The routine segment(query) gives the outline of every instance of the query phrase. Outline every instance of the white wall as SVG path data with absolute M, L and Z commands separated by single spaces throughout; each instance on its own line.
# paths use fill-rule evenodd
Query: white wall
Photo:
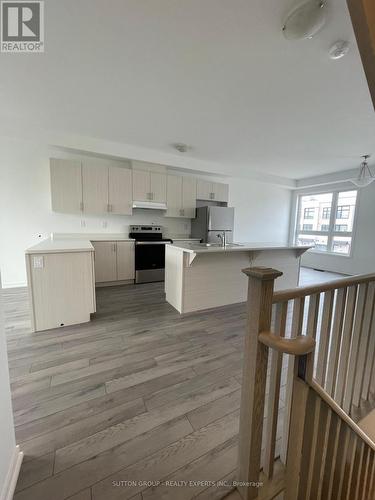
M 15 453 L 17 453 L 16 448 L 10 391 L 8 365 L 6 342 L 3 321 L 1 297 L 1 276 L 0 278 L 0 433 L 1 437 L 0 456 L 0 498 L 5 498 L 5 492 L 9 487 L 9 482 L 11 481 L 13 472 L 12 467 L 14 465 Z
M 50 207 L 49 160 L 50 156 L 65 157 L 79 157 L 75 154 L 61 152 L 37 142 L 1 137 L 0 143 L 0 267 L 3 274 L 3 287 L 21 286 L 26 284 L 26 277 L 24 261 L 24 250 L 37 242 L 39 238 L 47 238 L 51 232 L 74 233 L 127 233 L 130 224 L 145 223 L 153 223 L 163 225 L 168 235 L 190 235 L 190 221 L 163 217 L 162 212 L 138 211 L 134 216 L 95 216 L 53 213 Z M 287 241 L 291 195 L 288 189 L 248 179 L 228 179 L 218 178 L 217 180 L 230 183 L 230 205 L 235 207 L 235 239 L 245 241 L 272 241 L 283 242 Z M 86 227 L 81 226 L 83 220 Z M 117 164 L 117 160 L 110 160 Z
M 237 178 L 229 180 L 229 204 L 235 207 L 235 220 L 234 237 L 235 241 L 252 242 L 264 242 L 287 243 L 289 231 L 289 221 L 291 205 L 291 191 L 274 185 Z
M 310 252 L 307 252 L 302 258 L 302 265 L 313 268 L 347 274 L 375 273 L 375 256 L 374 252 L 375 246 L 375 182 L 370 185 L 358 191 L 358 200 L 355 229 L 353 236 L 353 240 L 352 255 L 349 257 L 337 255 L 327 255 Z M 294 226 L 295 210 L 297 195 L 314 191 L 322 191 L 322 186 L 295 191 L 293 198 L 292 222 L 291 227 Z M 351 184 L 343 184 L 342 188 L 355 187 Z M 333 183 L 330 189 L 337 189 L 338 185 Z M 328 191 L 330 187 L 326 185 L 323 189 Z

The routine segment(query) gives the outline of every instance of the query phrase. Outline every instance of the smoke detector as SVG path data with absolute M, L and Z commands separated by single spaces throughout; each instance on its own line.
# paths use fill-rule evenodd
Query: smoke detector
M 349 42 L 339 40 L 341 41 L 338 41 L 332 45 L 329 51 L 329 55 L 331 59 L 335 60 L 339 59 L 343 57 L 348 53 L 349 49 Z
M 186 144 L 182 143 L 176 143 L 172 145 L 177 151 L 181 153 L 185 153 L 192 148 Z
M 285 38 L 290 39 L 311 39 L 322 29 L 326 21 L 326 14 L 325 1 L 321 0 L 306 0 L 290 10 L 282 29 Z

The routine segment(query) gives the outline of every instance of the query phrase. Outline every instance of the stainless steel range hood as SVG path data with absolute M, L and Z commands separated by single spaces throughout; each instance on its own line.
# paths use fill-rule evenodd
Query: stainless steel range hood
M 162 202 L 144 201 L 133 201 L 133 208 L 145 209 L 162 210 L 167 210 L 167 206 L 166 203 Z

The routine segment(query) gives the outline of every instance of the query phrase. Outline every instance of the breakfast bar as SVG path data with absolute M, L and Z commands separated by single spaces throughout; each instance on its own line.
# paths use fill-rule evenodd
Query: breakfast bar
M 191 244 L 175 244 L 166 246 L 165 270 L 165 289 L 167 302 L 182 314 L 236 303 L 245 302 L 247 295 L 247 277 L 242 273 L 242 269 L 256 266 L 273 267 L 284 273 L 275 283 L 275 290 L 287 289 L 298 285 L 301 255 L 311 247 L 291 246 L 268 243 L 231 243 L 224 247 L 219 245 L 208 246 L 203 243 L 193 243 Z

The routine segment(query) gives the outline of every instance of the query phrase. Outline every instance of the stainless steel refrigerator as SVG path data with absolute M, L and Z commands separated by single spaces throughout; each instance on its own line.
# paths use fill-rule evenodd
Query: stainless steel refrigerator
M 206 207 L 200 207 L 196 209 L 196 218 L 192 219 L 191 226 L 192 238 L 200 238 L 205 243 L 220 243 L 220 235 L 222 235 L 223 231 L 226 231 L 226 239 L 229 243 L 233 241 L 234 215 L 234 207 L 204 206 Z

